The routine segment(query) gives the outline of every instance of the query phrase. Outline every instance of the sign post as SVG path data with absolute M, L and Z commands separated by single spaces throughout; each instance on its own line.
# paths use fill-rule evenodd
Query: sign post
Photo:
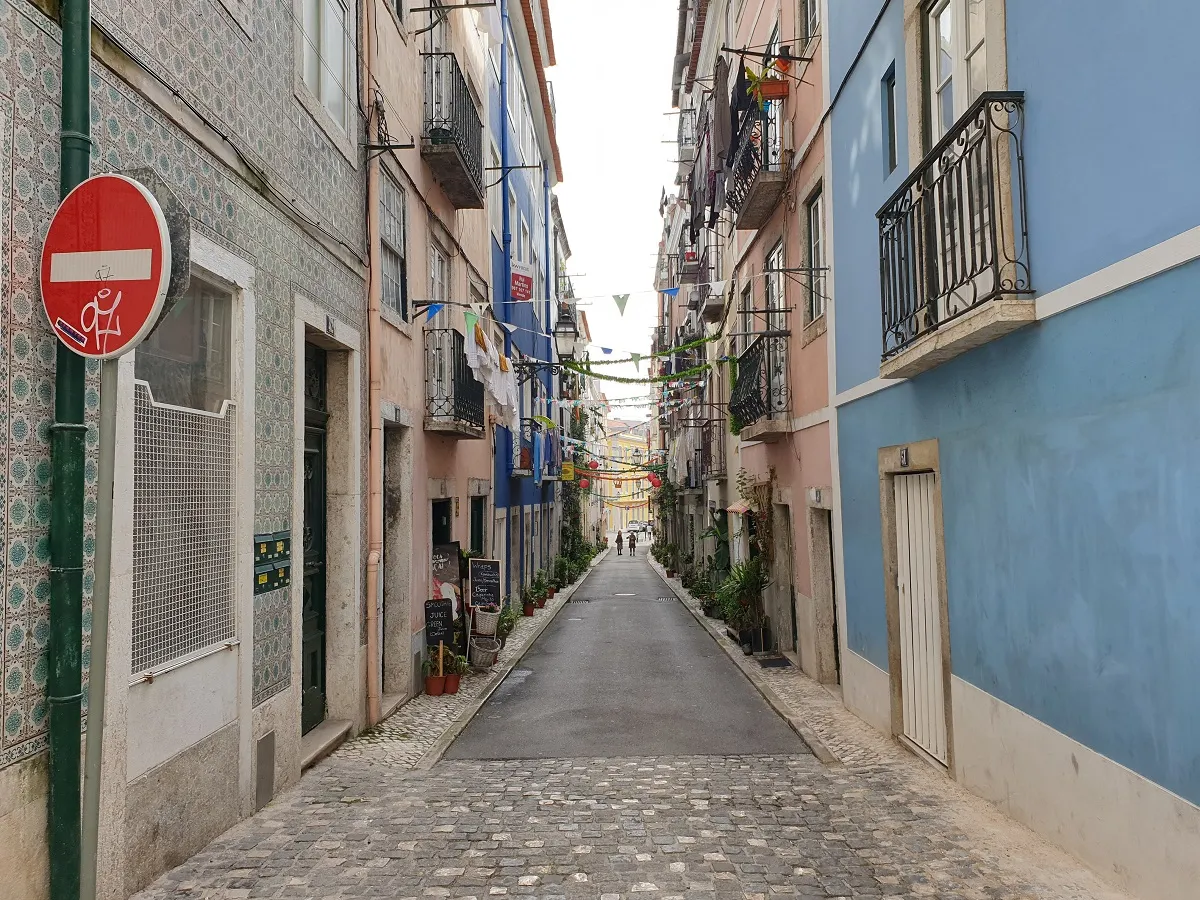
M 97 543 L 94 562 L 93 609 L 88 721 L 85 743 L 81 862 L 82 896 L 94 896 L 107 659 L 109 581 L 110 577 L 118 357 L 135 348 L 151 332 L 162 310 L 172 275 L 172 249 L 167 223 L 159 203 L 146 187 L 124 175 L 106 174 L 85 179 L 68 193 L 53 216 L 42 251 L 40 273 L 41 296 L 48 321 L 61 344 L 79 356 L 101 360 L 97 512 Z

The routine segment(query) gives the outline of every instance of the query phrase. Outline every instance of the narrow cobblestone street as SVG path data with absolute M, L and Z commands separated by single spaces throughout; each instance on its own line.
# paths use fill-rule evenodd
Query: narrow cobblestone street
M 791 753 L 573 755 L 538 759 L 447 759 L 427 771 L 412 769 L 410 760 L 381 753 L 389 727 L 352 743 L 308 773 L 301 784 L 137 896 L 142 900 L 184 897 L 211 898 L 480 898 L 502 896 L 620 900 L 627 898 L 768 898 L 935 897 L 947 900 L 1119 900 L 1126 897 L 1071 860 L 880 738 L 865 750 L 856 730 L 836 741 L 840 716 L 823 717 L 821 741 L 847 751 L 847 764 L 824 765 L 797 740 Z M 595 610 L 624 593 L 625 617 L 636 626 L 638 601 L 659 618 L 657 640 L 672 641 L 666 627 L 691 631 L 690 641 L 709 639 L 671 595 L 646 560 L 608 555 L 579 589 Z M 558 651 L 582 638 L 564 636 L 566 628 L 588 628 L 589 617 L 568 623 L 575 605 L 567 604 L 520 666 L 532 672 Z M 606 674 L 576 669 L 579 703 L 544 712 L 568 720 L 615 688 Z M 504 708 L 538 686 L 538 678 L 528 675 L 495 694 L 483 708 L 480 737 L 464 732 L 470 746 L 492 733 L 490 710 Z M 691 690 L 713 704 L 707 712 L 710 729 L 738 716 L 725 695 L 693 680 Z M 654 728 L 634 716 L 618 740 L 655 742 Z M 741 676 L 723 652 L 710 660 L 724 678 Z M 802 714 L 806 689 L 789 692 L 785 698 Z M 773 674 L 772 689 L 783 696 L 787 675 Z M 633 651 L 623 665 L 635 668 L 647 654 Z M 590 627 L 601 628 L 604 616 L 597 611 Z M 552 683 L 542 703 L 559 694 Z

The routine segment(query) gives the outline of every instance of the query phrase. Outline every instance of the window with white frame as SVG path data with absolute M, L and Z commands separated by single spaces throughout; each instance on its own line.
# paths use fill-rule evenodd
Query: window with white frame
M 510 186 L 508 199 L 509 215 L 509 222 L 508 226 L 511 240 L 516 231 L 518 220 L 518 207 L 515 190 Z
M 522 216 L 520 226 L 518 253 L 518 259 L 522 262 L 530 262 L 530 233 L 529 228 L 524 216 Z
M 807 283 L 808 287 L 806 302 L 806 322 L 814 321 L 825 314 L 827 297 L 826 258 L 823 213 L 823 194 L 818 190 L 806 204 L 807 234 L 807 262 L 809 269 Z
M 930 8 L 927 21 L 929 73 L 929 119 L 934 143 L 941 138 L 987 87 L 985 31 L 985 0 L 941 0 Z
M 132 673 L 142 673 L 221 645 L 235 636 L 236 406 L 234 396 L 233 293 L 224 286 L 193 273 L 188 290 L 176 301 L 153 333 L 137 349 L 134 363 L 133 572 Z
M 803 33 L 805 41 L 810 41 L 818 35 L 820 22 L 820 0 L 802 0 L 802 10 L 801 8 Z
M 429 255 L 430 295 L 429 300 L 431 304 L 447 304 L 451 297 L 451 268 L 450 259 L 440 246 L 431 241 Z M 444 316 L 444 321 L 449 319 L 449 313 L 444 310 L 438 312 L 437 316 Z
M 382 298 L 384 305 L 398 314 L 405 321 L 409 320 L 407 270 L 407 229 L 406 196 L 399 183 L 385 170 L 381 178 L 380 201 L 380 218 L 382 281 Z
M 303 8 L 301 35 L 304 84 L 325 108 L 331 117 L 344 132 L 350 133 L 350 115 L 353 105 L 350 101 L 350 76 L 354 45 L 349 36 L 348 8 L 344 0 L 302 0 Z

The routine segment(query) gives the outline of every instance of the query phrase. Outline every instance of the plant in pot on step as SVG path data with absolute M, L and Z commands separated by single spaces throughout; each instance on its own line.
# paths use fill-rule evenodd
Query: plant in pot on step
M 548 595 L 548 586 L 546 580 L 544 570 L 538 570 L 534 578 L 532 586 L 532 593 L 538 608 L 544 608 Z
M 469 662 L 467 657 L 463 655 L 453 655 L 446 664 L 445 684 L 444 693 L 449 694 L 456 694 L 459 689 L 461 676 L 469 672 Z
M 444 693 L 446 678 L 444 672 L 444 662 L 438 658 L 445 656 L 444 650 L 439 654 L 438 650 L 431 649 L 423 663 L 422 667 L 425 683 L 425 693 L 431 696 L 440 696 Z
M 569 569 L 569 560 L 564 556 L 560 556 L 556 558 L 554 566 L 554 573 L 555 579 L 561 587 L 564 587 L 573 580 L 570 576 Z
M 536 602 L 530 588 L 526 587 L 521 590 L 521 598 L 524 615 L 528 617 L 533 616 L 536 608 Z
M 764 614 L 762 595 L 768 583 L 766 568 L 761 556 L 752 558 L 733 566 L 717 592 L 724 619 L 729 626 L 730 637 L 737 641 L 745 653 L 764 652 L 770 645 L 769 622 Z
M 516 609 L 510 603 L 506 603 L 503 608 L 499 617 L 496 630 L 496 639 L 500 641 L 502 649 L 505 646 L 507 638 L 512 632 L 516 625 L 518 617 Z

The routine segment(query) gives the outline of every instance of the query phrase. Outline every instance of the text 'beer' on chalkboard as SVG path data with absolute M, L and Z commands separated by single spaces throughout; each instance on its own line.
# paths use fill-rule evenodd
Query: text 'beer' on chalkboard
M 502 599 L 500 561 L 474 558 L 469 560 L 470 601 L 473 606 L 500 606 Z

